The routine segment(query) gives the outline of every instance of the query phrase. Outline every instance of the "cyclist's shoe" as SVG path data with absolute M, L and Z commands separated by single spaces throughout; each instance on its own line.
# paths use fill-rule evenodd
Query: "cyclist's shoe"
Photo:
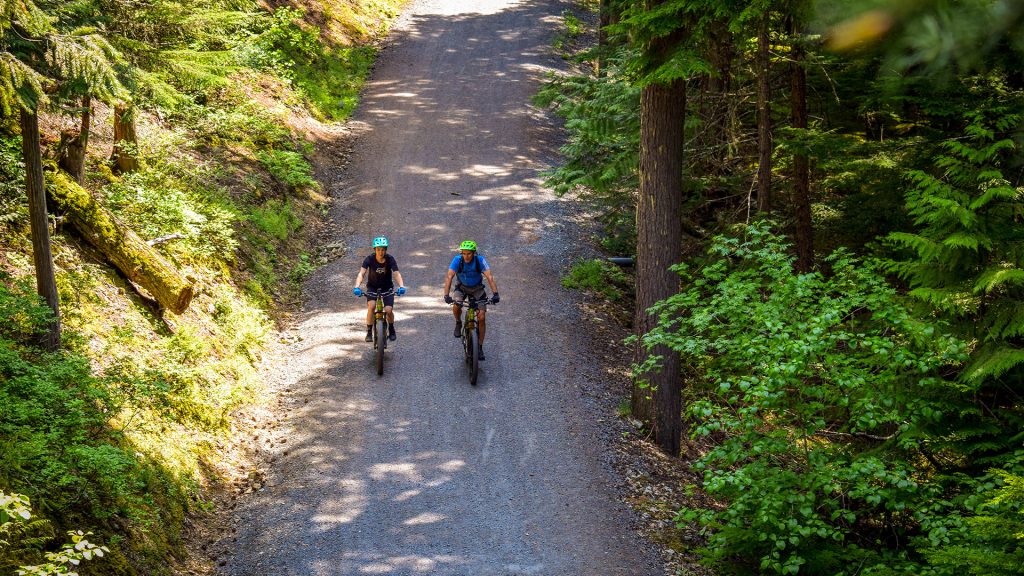
M 395 329 L 394 324 L 389 324 L 388 333 L 388 339 L 391 341 L 395 341 L 397 337 Z
M 368 326 L 366 335 L 365 340 L 367 342 L 372 342 L 373 340 L 372 326 Z
M 483 346 L 482 348 L 482 344 L 479 348 L 478 360 L 482 361 L 486 359 L 485 356 Z
M 456 338 L 460 338 L 461 336 L 463 326 L 461 321 L 457 321 L 455 325 L 454 332 L 454 337 Z

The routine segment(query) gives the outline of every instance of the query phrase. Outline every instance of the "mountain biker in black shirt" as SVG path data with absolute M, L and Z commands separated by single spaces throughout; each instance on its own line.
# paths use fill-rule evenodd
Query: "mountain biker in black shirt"
M 364 274 L 367 276 L 367 287 L 366 292 L 373 293 L 391 291 L 394 287 L 394 280 L 399 284 L 395 293 L 399 296 L 405 295 L 406 289 L 395 258 L 387 253 L 389 243 L 387 237 L 381 236 L 373 239 L 374 254 L 366 256 L 355 280 L 354 295 L 359 296 L 365 294 L 360 288 Z M 383 297 L 388 327 L 388 337 L 392 342 L 397 338 L 395 329 L 393 307 L 395 294 Z M 376 298 L 366 294 L 367 302 L 367 314 L 366 318 L 367 330 L 365 341 L 370 342 L 374 340 L 372 334 L 376 302 Z

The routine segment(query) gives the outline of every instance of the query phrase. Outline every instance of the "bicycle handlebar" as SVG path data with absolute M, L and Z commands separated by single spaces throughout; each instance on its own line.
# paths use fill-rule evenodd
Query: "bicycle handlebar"
M 480 303 L 485 303 L 489 305 L 498 305 L 498 303 L 494 302 L 492 298 L 477 299 L 471 297 L 467 297 L 465 303 L 471 307 L 474 307 Z M 447 305 L 460 305 L 456 300 L 452 304 L 444 303 Z
M 395 290 L 393 289 L 384 292 L 373 292 L 363 291 L 361 295 L 363 296 L 370 297 L 375 299 L 379 297 L 385 297 L 390 296 L 395 294 Z

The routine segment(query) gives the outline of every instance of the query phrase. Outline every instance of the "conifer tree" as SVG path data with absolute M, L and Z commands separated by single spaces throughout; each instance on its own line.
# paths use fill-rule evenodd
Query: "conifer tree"
M 890 240 L 910 250 L 913 257 L 891 263 L 894 270 L 911 285 L 911 295 L 945 317 L 969 340 L 976 343 L 970 360 L 959 377 L 968 391 L 954 418 L 947 419 L 945 434 L 981 468 L 998 463 L 1021 446 L 1016 438 L 1024 423 L 1020 399 L 1024 393 L 1024 236 L 1019 220 L 1024 212 L 1024 186 L 1004 175 L 1018 148 L 1010 133 L 1021 126 L 1020 101 L 992 102 L 967 114 L 963 135 L 942 141 L 934 171 L 916 170 L 909 175 L 913 185 L 907 194 L 907 208 L 918 228 L 913 232 L 891 233 Z

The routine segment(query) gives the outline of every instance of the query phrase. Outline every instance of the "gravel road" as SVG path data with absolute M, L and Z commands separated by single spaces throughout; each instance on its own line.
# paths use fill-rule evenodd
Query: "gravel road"
M 338 241 L 350 246 L 345 256 L 319 270 L 307 283 L 309 302 L 294 331 L 297 336 L 275 378 L 289 401 L 284 437 L 262 489 L 241 499 L 236 511 L 233 549 L 222 570 L 230 576 L 387 574 L 478 575 L 640 575 L 664 573 L 656 553 L 633 533 L 631 512 L 618 501 L 599 418 L 607 418 L 581 392 L 602 376 L 588 348 L 588 323 L 580 317 L 575 294 L 561 289 L 558 276 L 580 250 L 581 214 L 542 186 L 540 173 L 554 162 L 562 133 L 547 113 L 528 104 L 546 74 L 563 66 L 550 48 L 568 1 L 430 0 L 411 3 L 381 54 L 350 129 L 358 132 L 348 165 L 331 176 Z M 491 264 L 503 302 L 490 310 L 485 360 L 478 387 L 470 387 L 450 311 L 441 301 L 444 273 L 460 240 L 475 239 Z M 375 375 L 371 346 L 363 341 L 365 305 L 351 295 L 352 282 L 373 235 L 387 235 L 411 293 L 396 302 L 398 339 L 387 352 L 384 377 Z

